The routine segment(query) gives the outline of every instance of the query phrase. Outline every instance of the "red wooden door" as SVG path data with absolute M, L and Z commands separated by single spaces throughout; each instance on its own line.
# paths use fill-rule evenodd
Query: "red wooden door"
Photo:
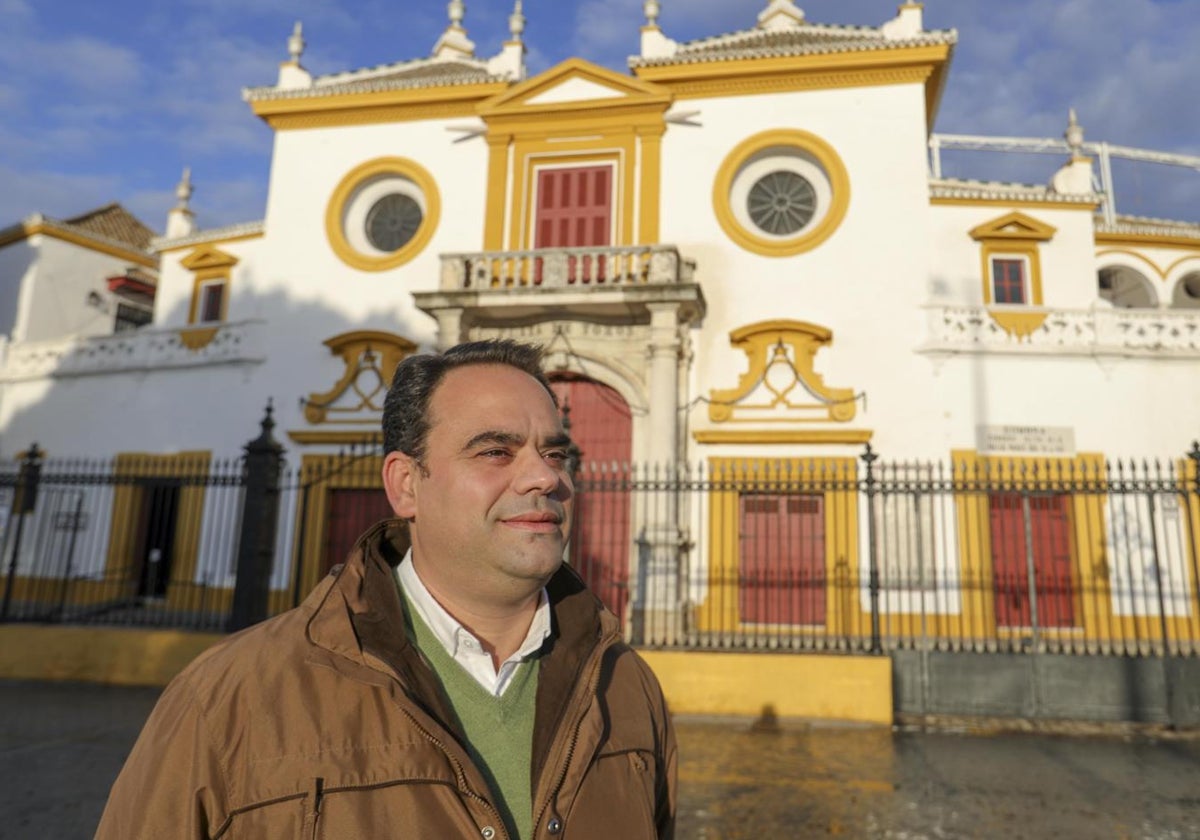
M 608 165 L 585 167 L 538 169 L 537 206 L 534 248 L 558 248 L 611 245 L 612 203 L 612 167 Z M 568 262 L 568 282 L 603 281 L 604 267 L 602 259 L 594 261 L 585 257 L 581 265 L 573 256 Z M 535 282 L 540 282 L 541 273 L 539 264 Z
M 824 498 L 819 494 L 743 493 L 740 497 L 740 577 L 739 600 L 741 621 L 749 623 L 824 625 L 826 617 L 826 600 Z
M 631 537 L 630 514 L 631 497 L 628 488 L 632 435 L 631 412 L 625 400 L 613 388 L 583 377 L 559 377 L 551 383 L 569 422 L 571 439 L 581 449 L 581 466 L 578 481 L 574 523 L 569 554 L 570 561 L 596 595 L 623 621 L 629 596 L 628 581 Z
M 1037 599 L 1037 617 L 1039 627 L 1074 627 L 1074 602 L 1068 509 L 1069 496 L 1062 494 L 1029 495 L 1030 532 Z M 1032 627 L 1022 493 L 996 493 L 989 496 L 989 509 L 997 625 L 1003 627 Z
M 321 570 L 322 576 L 335 565 L 343 562 L 359 537 L 372 525 L 384 518 L 395 516 L 381 486 L 375 489 L 331 488 L 329 492 L 329 504 L 326 536 Z

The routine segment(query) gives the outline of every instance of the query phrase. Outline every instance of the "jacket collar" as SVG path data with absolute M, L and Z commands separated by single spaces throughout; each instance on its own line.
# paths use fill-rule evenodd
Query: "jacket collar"
M 322 596 L 308 625 L 308 635 L 314 645 L 372 668 L 372 656 L 389 666 L 410 696 L 443 722 L 454 721 L 435 676 L 408 638 L 404 605 L 397 588 L 394 571 L 406 553 L 409 543 L 405 523 L 396 518 L 378 523 L 361 536 L 346 563 L 330 572 L 336 578 Z M 534 752 L 535 763 L 546 754 L 568 700 L 597 644 L 619 640 L 619 622 L 588 589 L 575 570 L 564 563 L 546 585 L 552 613 L 552 627 L 549 650 L 540 660 Z

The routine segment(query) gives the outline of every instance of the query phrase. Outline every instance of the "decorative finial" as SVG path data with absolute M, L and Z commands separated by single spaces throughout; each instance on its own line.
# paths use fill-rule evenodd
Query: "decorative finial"
M 302 55 L 306 45 L 303 38 L 301 21 L 296 21 L 291 35 L 288 40 L 288 50 L 292 61 L 298 64 Z
M 454 27 L 460 27 L 465 16 L 465 5 L 463 0 L 451 0 L 448 4 L 448 13 L 451 25 Z
M 512 41 L 520 42 L 525 27 L 526 19 L 523 14 L 522 4 L 522 0 L 515 0 L 513 11 L 509 18 L 509 26 Z
M 1084 131 L 1083 127 L 1079 125 L 1075 109 L 1073 107 L 1069 109 L 1069 120 L 1067 130 L 1063 135 L 1071 149 L 1073 155 L 1079 156 L 1082 151 L 1082 145 L 1084 141 Z
M 187 210 L 190 198 L 194 192 L 190 177 L 190 167 L 185 166 L 182 172 L 182 176 L 175 190 L 175 194 L 178 200 L 175 210 Z
M 644 13 L 647 21 L 646 26 L 658 26 L 657 21 L 661 10 L 659 0 L 644 0 L 643 5 Z

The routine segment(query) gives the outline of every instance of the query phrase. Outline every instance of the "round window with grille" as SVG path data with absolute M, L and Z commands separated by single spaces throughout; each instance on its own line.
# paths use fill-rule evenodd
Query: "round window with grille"
M 838 228 L 848 208 L 850 191 L 848 174 L 838 154 L 827 142 L 808 132 L 792 129 L 775 129 L 751 136 L 732 149 L 719 168 L 713 189 L 713 203 L 718 222 L 730 239 L 746 250 L 765 256 L 780 257 L 795 255 L 818 247 Z
M 397 251 L 412 240 L 419 229 L 423 218 L 423 213 L 418 203 L 409 195 L 402 193 L 391 193 L 377 200 L 367 213 L 365 225 L 368 241 L 376 248 L 384 252 L 391 253 Z
M 432 237 L 440 216 L 440 199 L 436 183 L 425 169 L 413 161 L 401 158 L 379 158 L 359 165 L 347 173 L 335 188 L 326 209 L 326 230 L 332 250 L 347 265 L 366 271 L 382 271 L 398 267 L 412 259 L 424 249 Z
M 795 233 L 804 228 L 814 217 L 817 207 L 817 195 L 812 183 L 798 173 L 788 170 L 776 170 L 758 179 L 749 190 L 747 202 L 747 211 L 755 225 L 764 232 L 776 236 L 784 236 Z

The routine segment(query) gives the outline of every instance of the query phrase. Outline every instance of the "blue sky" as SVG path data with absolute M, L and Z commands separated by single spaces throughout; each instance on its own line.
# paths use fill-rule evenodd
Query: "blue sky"
M 192 166 L 198 221 L 203 228 L 262 218 L 273 134 L 241 101 L 241 88 L 274 83 L 294 20 L 305 22 L 305 67 L 320 74 L 426 56 L 446 24 L 445 0 L 358 0 L 354 4 L 303 0 L 114 0 L 106 4 L 76 0 L 0 0 L 0 228 L 36 211 L 61 218 L 116 200 L 161 230 L 182 165 Z M 1189 0 L 925 0 L 926 27 L 958 29 L 959 41 L 936 129 L 953 133 L 1060 136 L 1069 106 L 1076 106 L 1089 139 L 1200 155 L 1200 114 L 1195 86 L 1200 74 L 1200 2 Z M 642 0 L 524 0 L 531 73 L 575 54 L 619 70 L 638 46 Z M 1143 165 L 1117 171 L 1121 212 L 1200 220 L 1200 173 Z M 661 24 L 668 37 L 683 40 L 751 27 L 766 0 L 662 0 Z M 878 25 L 895 14 L 896 0 L 797 0 L 811 22 Z M 961 154 L 950 161 L 949 175 L 1046 181 L 1057 163 L 1049 157 L 1014 163 Z M 506 37 L 510 0 L 467 0 L 466 26 L 479 55 L 493 55 Z

